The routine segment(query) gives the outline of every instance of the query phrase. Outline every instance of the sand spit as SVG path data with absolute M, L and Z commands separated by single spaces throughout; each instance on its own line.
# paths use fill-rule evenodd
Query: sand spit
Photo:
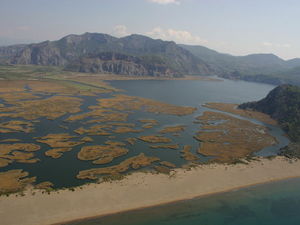
M 146 173 L 136 172 L 120 181 L 105 182 L 103 183 L 86 185 L 80 188 L 76 188 L 75 191 L 65 190 L 48 194 L 44 194 L 40 191 L 35 190 L 36 194 L 32 195 L 32 190 L 25 191 L 25 196 L 18 196 L 12 195 L 8 197 L 4 196 L 0 196 L 0 216 L 2 225 L 42 225 L 51 224 L 83 218 L 108 214 L 133 209 L 161 204 L 195 197 L 210 194 L 227 191 L 251 185 L 300 176 L 300 161 L 291 161 L 282 157 L 276 157 L 274 160 L 264 159 L 257 161 L 253 161 L 248 164 L 224 165 L 226 164 L 209 164 L 196 167 L 189 170 L 179 169 L 171 170 L 171 175 Z

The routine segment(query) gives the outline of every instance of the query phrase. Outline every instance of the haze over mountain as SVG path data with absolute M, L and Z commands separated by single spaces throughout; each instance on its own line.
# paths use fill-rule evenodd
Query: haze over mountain
M 47 41 L 35 44 L 23 45 L 16 45 L 5 47 L 0 47 L 0 62 L 8 64 L 26 64 L 59 66 L 63 67 L 67 70 L 83 72 L 102 73 L 109 73 L 129 75 L 136 75 L 165 76 L 174 77 L 186 75 L 216 75 L 227 78 L 234 79 L 240 79 L 277 84 L 286 83 L 295 83 L 300 85 L 300 59 L 284 60 L 273 54 L 253 54 L 245 56 L 234 56 L 217 52 L 208 48 L 201 46 L 179 45 L 172 41 L 165 41 L 158 39 L 153 39 L 146 36 L 133 34 L 122 38 L 117 38 L 107 34 L 95 33 L 85 33 L 81 35 L 69 35 L 57 41 Z
M 275 84 L 290 83 L 295 82 L 300 85 L 300 59 L 298 58 L 293 59 L 289 60 L 284 60 L 273 54 L 254 54 L 243 56 L 233 56 L 228 54 L 220 53 L 205 47 L 201 46 L 179 45 L 188 50 L 197 57 L 201 59 L 210 66 L 214 68 L 218 75 L 226 78 L 235 79 L 242 79 L 246 80 L 270 83 Z

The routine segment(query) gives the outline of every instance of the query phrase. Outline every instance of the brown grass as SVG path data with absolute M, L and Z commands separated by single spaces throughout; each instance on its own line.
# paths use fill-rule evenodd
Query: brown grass
M 28 178 L 24 178 L 28 176 L 28 172 L 25 172 L 21 170 L 11 170 L 4 172 L 0 172 L 0 194 L 3 194 L 17 192 L 23 190 L 28 184 L 32 184 L 37 179 L 34 177 Z
M 41 100 L 37 100 L 21 101 L 15 103 L 15 106 L 7 107 L 6 111 L 14 113 L 6 113 L 0 114 L 1 117 L 5 116 L 15 118 L 20 117 L 28 120 L 32 120 L 37 119 L 41 117 L 45 117 L 49 119 L 55 119 L 68 113 L 75 113 L 80 112 L 81 99 L 80 98 L 61 96 L 54 96 L 49 98 Z
M 165 137 L 157 135 L 149 135 L 147 136 L 141 136 L 137 139 L 144 141 L 144 142 L 153 143 L 168 143 L 172 141 L 170 138 Z
M 221 103 L 208 103 L 204 105 L 206 107 L 218 110 L 235 114 L 245 117 L 255 119 L 262 122 L 273 125 L 277 125 L 277 122 L 268 115 L 260 112 L 249 110 L 238 109 L 237 107 L 238 105 L 237 104 Z
M 239 158 L 243 158 L 268 146 L 274 145 L 276 142 L 275 138 L 268 134 L 267 128 L 263 126 L 257 125 L 248 121 L 239 119 L 226 115 L 222 113 L 212 112 L 205 112 L 202 116 L 198 117 L 198 120 L 203 121 L 204 126 L 201 128 L 205 130 L 199 132 L 195 137 L 197 140 L 201 141 L 201 145 L 198 151 L 200 153 L 207 156 L 212 156 L 217 157 L 213 160 L 223 162 L 232 162 Z M 225 121 L 220 124 L 211 124 L 210 121 Z
M 134 169 L 138 169 L 138 168 L 147 166 L 151 165 L 154 161 L 159 161 L 159 158 L 155 157 L 148 157 L 142 153 L 138 155 L 125 160 L 119 164 L 114 166 L 102 168 L 98 168 L 81 171 L 79 173 L 77 176 L 78 179 L 95 179 L 99 178 L 100 175 L 110 174 L 112 175 L 121 173 L 127 171 L 130 167 Z
M 181 151 L 182 155 L 183 158 L 188 161 L 195 161 L 199 159 L 199 157 L 191 152 L 191 148 L 193 148 L 189 145 L 185 145 L 183 150 Z
M 86 146 L 82 147 L 80 152 L 78 153 L 77 158 L 81 160 L 94 160 L 93 163 L 96 164 L 103 164 L 110 163 L 114 158 L 122 156 L 127 154 L 129 150 L 120 146 L 126 145 L 125 144 L 121 142 L 108 141 L 107 140 L 106 145 L 102 145 Z
M 4 133 L 21 132 L 29 133 L 32 132 L 34 130 L 33 125 L 33 123 L 27 121 L 11 120 L 7 122 L 0 123 L 0 133 Z
M 121 111 L 132 111 L 143 110 L 147 112 L 155 113 L 159 113 L 166 114 L 182 116 L 187 115 L 194 113 L 197 109 L 192 107 L 177 106 L 149 99 L 124 95 L 115 95 L 113 98 L 99 99 L 99 103 L 100 107 L 113 109 Z
M 176 149 L 174 150 L 179 149 L 179 145 L 177 144 L 169 144 L 165 145 L 151 145 L 150 148 L 155 149 Z
M 176 133 L 183 132 L 185 130 L 186 126 L 182 125 L 177 125 L 179 126 L 168 126 L 163 128 L 160 132 L 161 133 Z

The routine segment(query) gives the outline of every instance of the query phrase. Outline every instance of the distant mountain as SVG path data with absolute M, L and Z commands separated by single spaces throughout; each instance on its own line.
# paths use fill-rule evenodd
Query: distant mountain
M 0 61 L 13 64 L 25 64 L 62 66 L 67 69 L 82 72 L 101 72 L 132 75 L 172 76 L 181 76 L 187 74 L 197 74 L 204 75 L 213 74 L 208 65 L 188 51 L 178 46 L 175 42 L 156 40 L 140 35 L 132 35 L 122 38 L 117 38 L 106 34 L 92 33 L 86 33 L 82 35 L 69 35 L 57 41 L 46 41 L 38 44 L 22 45 L 18 45 L 0 48 Z
M 277 120 L 281 126 L 287 133 L 291 140 L 296 142 L 300 142 L 300 87 L 284 84 L 286 85 L 281 85 L 272 90 L 265 98 L 257 102 L 252 102 L 246 103 L 239 105 L 239 108 L 246 109 L 251 109 L 262 112 L 268 114 L 273 118 Z
M 217 52 L 208 48 L 201 46 L 179 45 L 174 42 L 154 39 L 141 35 L 136 34 L 121 38 L 114 37 L 107 34 L 95 33 L 87 33 L 80 35 L 69 35 L 57 41 L 47 41 L 35 44 L 21 45 L 16 45 L 5 47 L 0 47 L 0 63 L 17 64 L 25 64 L 59 66 L 72 71 L 99 73 L 107 73 L 131 75 L 142 76 L 142 75 L 174 77 L 188 75 L 217 75 L 221 77 L 232 79 L 239 79 L 276 84 L 290 83 L 300 85 L 300 59 L 284 60 L 272 54 L 255 54 L 244 56 L 234 56 Z
M 272 84 L 295 83 L 300 86 L 300 59 L 284 60 L 273 54 L 253 54 L 245 56 L 234 56 L 227 54 L 220 53 L 202 46 L 179 45 L 186 49 L 213 68 L 216 73 L 220 76 L 225 78 L 234 79 L 241 79 L 251 81 L 263 82 Z

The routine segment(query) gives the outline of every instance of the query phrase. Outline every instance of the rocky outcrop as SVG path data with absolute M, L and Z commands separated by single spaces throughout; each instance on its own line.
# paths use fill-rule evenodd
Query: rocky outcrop
M 128 75 L 143 76 L 149 75 L 152 76 L 163 76 L 167 77 L 182 76 L 166 66 L 168 65 L 151 62 L 153 63 L 148 63 L 140 57 L 130 56 L 118 53 L 106 52 L 108 53 L 102 53 L 94 56 L 84 57 L 77 61 L 70 64 L 66 67 L 67 70 L 83 72 L 92 73 L 107 73 Z
M 174 42 L 169 41 L 155 40 L 145 36 L 139 35 L 132 35 L 122 38 L 116 38 L 106 34 L 90 33 L 86 33 L 82 35 L 69 35 L 57 41 L 48 41 L 36 44 L 17 46 L 13 46 L 0 48 L 0 62 L 15 64 L 26 64 L 54 66 L 61 66 L 74 71 L 87 72 L 101 72 L 132 75 L 169 76 L 176 76 L 188 74 L 207 75 L 213 73 L 208 65 L 188 51 L 179 46 Z

